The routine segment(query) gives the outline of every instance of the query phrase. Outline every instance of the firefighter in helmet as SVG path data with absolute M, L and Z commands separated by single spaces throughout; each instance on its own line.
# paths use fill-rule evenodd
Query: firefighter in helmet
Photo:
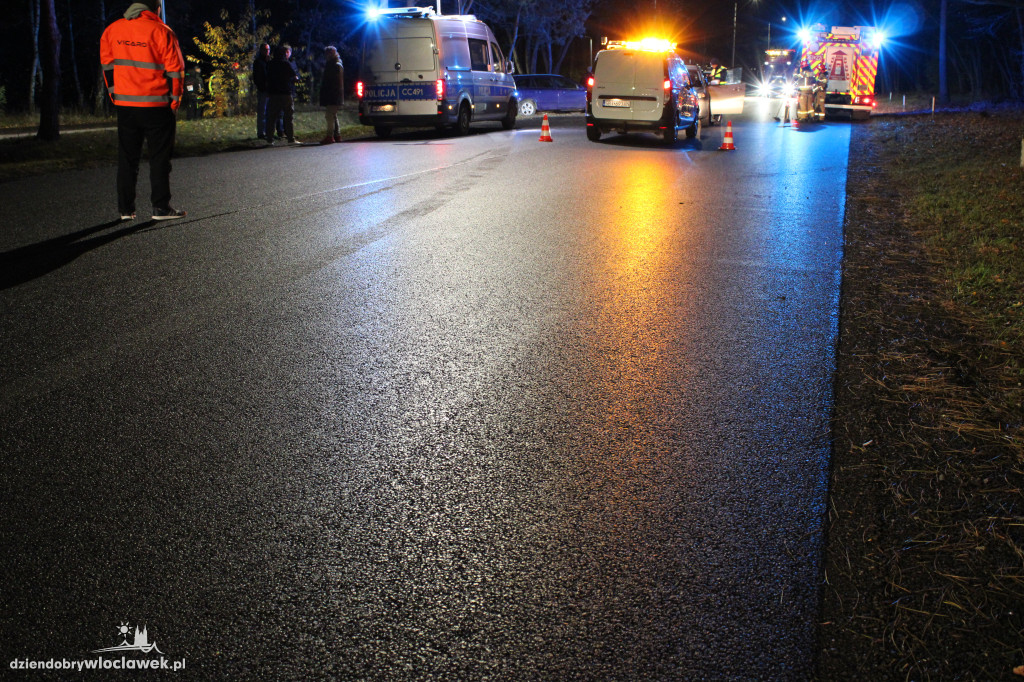
M 722 66 L 717 58 L 712 58 L 710 62 L 711 67 L 708 73 L 708 81 L 711 82 L 725 83 L 727 79 L 727 69 L 723 66 Z
M 816 83 L 814 103 L 814 117 L 820 121 L 825 119 L 825 103 L 828 80 L 827 70 L 823 62 L 818 67 L 816 74 Z
M 797 73 L 795 79 L 795 85 L 797 93 L 797 119 L 801 121 L 805 121 L 813 118 L 814 110 L 814 97 L 816 85 L 816 79 L 813 72 L 810 69 L 807 60 L 803 60 Z

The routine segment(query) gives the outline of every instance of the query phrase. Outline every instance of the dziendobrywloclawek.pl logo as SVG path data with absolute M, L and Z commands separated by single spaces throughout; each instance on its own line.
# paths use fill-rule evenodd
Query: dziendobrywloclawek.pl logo
M 64 658 L 43 660 L 17 659 L 11 661 L 9 667 L 13 670 L 99 670 L 144 670 L 148 669 L 178 671 L 185 669 L 185 659 L 170 660 L 158 647 L 155 641 L 151 642 L 146 626 L 135 626 L 134 631 L 127 623 L 123 623 L 116 628 L 121 643 L 113 646 L 92 650 L 93 654 L 101 654 L 93 658 L 72 660 Z

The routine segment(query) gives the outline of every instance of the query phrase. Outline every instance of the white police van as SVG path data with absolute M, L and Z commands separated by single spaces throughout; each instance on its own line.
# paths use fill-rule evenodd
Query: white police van
M 377 10 L 367 28 L 363 48 L 362 69 L 356 90 L 359 101 L 359 120 L 364 125 L 373 126 L 378 137 L 387 138 L 394 127 L 453 127 L 458 134 L 466 134 L 471 123 L 479 121 L 499 121 L 504 129 L 514 129 L 518 108 L 511 61 L 506 61 L 490 28 L 472 15 L 437 15 L 432 8 L 408 7 Z

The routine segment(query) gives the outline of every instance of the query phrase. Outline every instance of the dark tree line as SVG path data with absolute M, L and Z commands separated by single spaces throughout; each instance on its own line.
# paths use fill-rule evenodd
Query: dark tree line
M 1024 0 L 917 0 L 921 21 L 914 34 L 901 37 L 901 48 L 884 54 L 878 91 L 930 91 L 947 101 L 953 95 L 1024 100 Z M 95 112 L 106 106 L 98 64 L 98 36 L 131 4 L 126 0 L 17 0 L 0 27 L 0 104 L 7 113 L 39 111 L 41 137 L 54 138 L 59 131 L 59 111 L 65 107 Z M 586 57 L 602 36 L 625 37 L 614 32 L 643 23 L 635 20 L 651 13 L 646 3 L 612 0 L 442 0 L 445 13 L 472 12 L 490 23 L 520 72 L 563 72 L 581 67 L 578 58 L 571 68 L 566 58 L 578 51 Z M 168 20 L 177 33 L 186 54 L 195 54 L 193 37 L 203 35 L 204 22 L 217 23 L 222 8 L 234 16 L 265 16 L 283 40 L 294 44 L 306 71 L 317 73 L 323 45 L 338 45 L 351 76 L 357 66 L 365 6 L 324 0 L 165 0 Z M 696 0 L 662 0 L 658 17 L 670 24 L 687 27 L 682 39 L 695 41 L 691 55 L 729 55 L 732 30 L 732 3 L 718 3 L 730 11 L 709 11 L 707 3 Z M 739 53 L 754 58 L 759 47 L 758 27 L 741 27 Z M 870 23 L 871 7 L 864 1 L 862 9 L 850 2 L 842 11 L 848 14 L 860 11 L 863 23 Z M 852 23 L 848 16 L 834 16 L 835 23 Z

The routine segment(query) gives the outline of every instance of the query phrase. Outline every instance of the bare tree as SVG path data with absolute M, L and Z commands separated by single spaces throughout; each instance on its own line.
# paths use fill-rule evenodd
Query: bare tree
M 30 113 L 35 114 L 36 88 L 40 66 L 39 39 L 40 13 L 40 0 L 29 0 L 30 21 L 32 37 L 33 55 L 32 65 L 30 71 L 28 105 Z
M 57 22 L 54 0 L 42 0 L 40 7 L 40 57 L 43 80 L 40 101 L 40 122 L 37 137 L 43 140 L 56 140 L 59 136 L 60 92 L 60 52 L 61 36 Z
M 71 67 L 76 96 L 77 105 L 80 110 L 84 109 L 84 96 L 79 77 L 75 44 L 75 34 L 73 18 L 73 8 L 70 0 L 67 0 L 67 13 L 68 11 L 67 23 L 70 54 Z
M 944 104 L 948 104 L 950 100 L 948 87 L 947 70 L 948 57 L 947 50 L 947 30 L 948 0 L 940 0 L 939 43 L 938 51 L 939 61 L 939 101 Z
M 106 85 L 102 68 L 97 59 L 96 68 L 96 72 L 97 76 L 94 103 L 94 113 L 100 113 L 108 106 L 110 101 L 106 92 Z M 99 43 L 101 36 L 107 25 L 107 18 L 105 4 L 105 0 L 99 0 L 99 32 L 95 38 L 96 44 Z

